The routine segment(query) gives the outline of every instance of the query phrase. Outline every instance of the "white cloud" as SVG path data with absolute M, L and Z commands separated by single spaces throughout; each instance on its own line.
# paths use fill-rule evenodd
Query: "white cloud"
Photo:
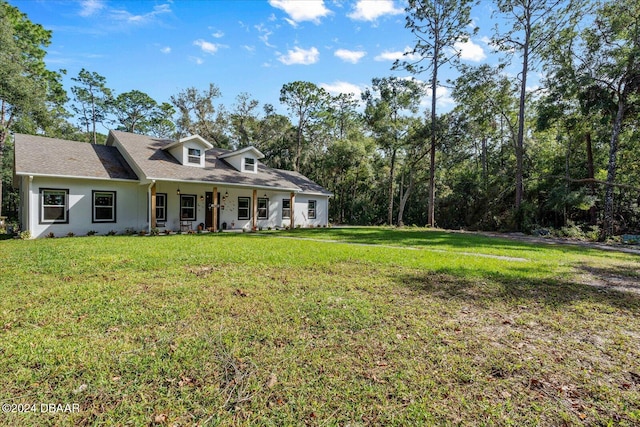
M 455 49 L 460 53 L 460 59 L 475 62 L 479 62 L 487 58 L 483 48 L 479 44 L 475 44 L 471 39 L 465 42 L 456 42 L 454 45 Z
M 159 15 L 168 13 L 172 12 L 169 4 L 163 4 L 154 6 L 153 11 L 140 15 L 134 15 L 129 12 L 125 10 L 111 10 L 111 17 L 116 20 L 125 22 L 129 23 L 142 24 L 147 23 L 153 20 Z
M 294 26 L 299 22 L 306 21 L 310 21 L 316 24 L 320 24 L 320 19 L 332 13 L 330 10 L 325 7 L 323 0 L 269 0 L 269 4 L 273 7 L 283 10 L 289 15 L 291 19 L 287 21 Z
M 200 65 L 204 63 L 204 60 L 202 58 L 190 56 L 189 59 L 190 61 L 196 63 L 194 64 Z
M 334 52 L 335 56 L 341 59 L 346 62 L 349 62 L 355 64 L 359 62 L 367 53 L 364 51 L 353 51 L 345 49 L 339 49 Z
M 481 41 L 486 44 L 490 46 L 493 44 L 492 39 L 486 36 L 484 36 L 480 38 L 480 42 Z
M 167 46 L 168 47 L 164 47 L 160 49 L 161 53 L 166 54 L 172 53 L 171 52 L 171 48 Z
M 319 86 L 324 89 L 328 92 L 333 95 L 346 94 L 354 94 L 357 99 L 360 99 L 361 94 L 363 89 L 359 86 L 351 83 L 340 81 L 336 81 L 332 83 L 323 83 Z
M 397 8 L 392 0 L 359 0 L 356 5 L 353 12 L 347 15 L 350 18 L 354 20 L 371 21 L 375 21 L 380 17 L 386 15 L 394 15 L 403 14 L 404 12 L 403 8 Z
M 269 38 L 273 33 L 273 31 L 272 31 L 267 28 L 262 24 L 260 24 L 253 27 L 260 33 L 259 38 L 267 47 L 271 47 L 271 48 L 275 47 L 275 46 L 269 43 Z
M 216 32 L 212 34 L 212 37 L 217 38 L 221 38 L 225 36 L 224 32 L 219 30 L 219 31 Z
M 280 54 L 278 58 L 279 61 L 286 65 L 295 65 L 293 64 L 309 65 L 318 62 L 319 58 L 319 52 L 317 48 L 313 47 L 310 49 L 306 50 L 296 46 L 293 50 L 288 50 L 287 55 Z
M 216 44 L 208 42 L 202 39 L 199 39 L 195 41 L 194 40 L 193 44 L 200 47 L 204 53 L 215 54 L 218 50 L 220 46 Z
M 105 6 L 102 0 L 85 0 L 81 2 L 81 10 L 79 13 L 80 16 L 86 17 L 91 16 L 105 8 Z
M 420 59 L 418 55 L 408 53 L 413 50 L 407 46 L 403 51 L 384 51 L 373 59 L 377 61 L 385 61 L 406 60 L 415 60 Z
M 441 86 L 436 86 L 436 101 L 437 107 L 448 109 L 455 106 L 455 101 L 451 96 L 450 91 L 448 88 Z M 425 90 L 426 95 L 421 102 L 421 106 L 427 109 L 431 109 L 431 89 L 428 85 Z

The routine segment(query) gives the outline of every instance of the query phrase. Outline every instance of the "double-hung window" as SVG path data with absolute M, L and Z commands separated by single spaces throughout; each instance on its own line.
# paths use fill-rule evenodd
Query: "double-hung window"
M 196 164 L 200 164 L 201 162 L 201 151 L 200 149 L 188 148 L 188 163 Z
M 116 222 L 116 191 L 93 191 L 92 194 L 93 195 L 92 222 Z
M 258 219 L 268 219 L 268 211 L 269 199 L 267 198 L 258 198 L 257 203 Z
M 250 212 L 251 198 L 247 197 L 239 197 L 238 200 L 238 219 L 241 220 L 245 220 L 250 219 Z
M 316 201 L 314 200 L 309 200 L 308 203 L 308 218 L 311 219 L 315 219 L 316 217 Z
M 166 221 L 166 206 L 167 194 L 165 193 L 157 193 L 156 196 L 156 221 Z
M 68 215 L 69 205 L 68 194 L 69 196 L 69 190 L 63 189 L 40 189 L 40 223 L 68 223 L 69 221 Z
M 180 194 L 180 219 L 184 221 L 196 221 L 196 195 Z
M 286 219 L 290 218 L 291 214 L 290 204 L 291 200 L 289 199 L 283 199 L 282 202 L 282 219 Z
M 244 159 L 244 171 L 249 172 L 256 172 L 256 161 L 254 158 L 246 157 Z

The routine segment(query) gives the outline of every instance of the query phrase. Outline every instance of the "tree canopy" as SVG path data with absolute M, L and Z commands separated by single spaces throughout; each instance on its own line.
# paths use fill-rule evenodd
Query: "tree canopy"
M 352 94 L 331 94 L 314 82 L 301 80 L 282 84 L 278 105 L 263 104 L 248 93 L 238 94 L 232 106 L 216 105 L 222 94 L 214 81 L 204 88 L 186 87 L 166 100 L 156 100 L 137 87 L 117 94 L 99 72 L 82 69 L 73 82 L 71 102 L 60 81 L 62 71 L 49 71 L 43 62 L 52 33 L 30 20 L 16 8 L 0 0 L 0 121 L 0 152 L 2 156 L 5 212 L 15 217 L 17 195 L 11 185 L 10 133 L 15 131 L 102 143 L 95 125 L 114 126 L 123 130 L 171 139 L 197 133 L 218 147 L 233 149 L 253 145 L 266 155 L 263 161 L 273 167 L 300 171 L 332 192 L 330 219 L 340 224 L 410 224 L 485 230 L 515 230 L 605 239 L 623 233 L 640 233 L 640 135 L 637 130 L 640 117 L 640 3 L 636 0 L 605 1 L 586 5 L 575 0 L 495 0 L 493 7 L 500 20 L 491 43 L 503 60 L 497 65 L 466 65 L 459 63 L 460 47 L 476 30 L 470 14 L 472 0 L 410 0 L 406 8 L 406 27 L 416 43 L 403 60 L 398 61 L 390 72 L 404 70 L 408 75 L 377 76 L 358 98 Z M 447 85 L 456 105 L 445 112 L 437 111 L 436 90 Z M 543 73 L 535 96 L 527 84 L 531 71 Z M 455 77 L 442 82 L 443 70 L 451 71 Z

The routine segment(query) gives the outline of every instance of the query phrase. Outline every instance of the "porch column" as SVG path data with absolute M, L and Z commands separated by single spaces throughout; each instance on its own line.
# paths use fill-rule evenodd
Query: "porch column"
M 218 194 L 217 187 L 213 187 L 213 201 L 211 209 L 212 209 L 212 219 L 213 225 L 212 223 L 213 232 L 217 232 L 218 212 Z
M 151 229 L 156 228 L 157 224 L 156 209 L 156 185 L 154 182 L 151 188 L 151 210 L 150 214 L 151 222 L 150 220 L 151 225 Z
M 295 223 L 295 193 L 291 192 L 290 195 L 290 229 L 294 229 Z
M 258 211 L 257 204 L 257 189 L 253 189 L 252 210 L 253 213 L 252 218 L 252 230 L 257 230 L 257 216 Z

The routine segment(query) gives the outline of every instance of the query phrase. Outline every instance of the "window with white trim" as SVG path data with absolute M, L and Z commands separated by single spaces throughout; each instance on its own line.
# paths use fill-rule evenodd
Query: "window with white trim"
M 180 219 L 188 221 L 196 221 L 196 195 L 180 194 Z
M 267 198 L 258 198 L 257 203 L 258 219 L 268 219 L 268 213 L 269 199 Z
M 201 162 L 201 150 L 199 149 L 192 148 L 188 148 L 188 163 L 196 164 L 200 164 Z
M 249 157 L 245 157 L 244 160 L 244 171 L 249 172 L 256 172 L 256 160 L 253 158 Z
M 165 193 L 157 193 L 156 196 L 156 221 L 166 221 L 166 208 L 167 194 Z
M 69 208 L 68 199 L 69 190 L 65 189 L 40 189 L 40 223 L 69 223 L 68 212 Z
M 290 204 L 291 200 L 289 199 L 283 199 L 282 204 L 282 219 L 286 219 L 290 218 L 291 213 Z
M 116 222 L 116 191 L 94 191 L 92 193 L 92 213 L 93 211 L 92 222 Z
M 251 198 L 249 197 L 239 197 L 238 200 L 238 219 L 241 220 L 245 220 L 250 219 L 250 214 Z
M 316 219 L 316 201 L 314 200 L 309 200 L 308 203 L 308 218 L 311 219 Z

